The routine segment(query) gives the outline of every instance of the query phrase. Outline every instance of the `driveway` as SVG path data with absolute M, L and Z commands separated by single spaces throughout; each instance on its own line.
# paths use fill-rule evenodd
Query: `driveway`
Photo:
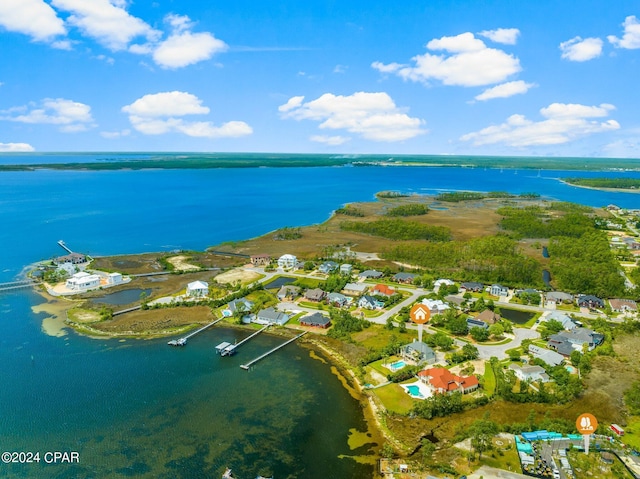
M 507 343 L 499 345 L 476 345 L 479 352 L 479 358 L 487 360 L 494 356 L 500 359 L 508 357 L 506 353 L 507 350 L 519 347 L 524 339 L 536 339 L 540 337 L 540 334 L 536 331 L 524 328 L 513 328 L 513 339 Z

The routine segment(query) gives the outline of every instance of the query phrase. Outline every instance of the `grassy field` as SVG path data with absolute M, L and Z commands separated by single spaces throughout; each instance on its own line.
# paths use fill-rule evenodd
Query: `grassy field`
M 385 407 L 387 411 L 400 414 L 406 414 L 410 412 L 416 400 L 411 398 L 399 384 L 391 384 L 376 389 L 372 391 L 380 400 Z

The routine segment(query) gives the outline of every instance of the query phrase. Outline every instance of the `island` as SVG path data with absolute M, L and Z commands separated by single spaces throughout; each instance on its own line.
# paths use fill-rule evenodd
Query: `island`
M 296 339 L 316 359 L 329 362 L 347 390 L 362 402 L 369 425 L 361 460 L 374 461 L 379 474 L 400 478 L 415 474 L 455 477 L 492 477 L 494 468 L 539 477 L 584 477 L 597 467 L 599 477 L 635 477 L 640 468 L 635 458 L 640 447 L 640 359 L 636 353 L 640 324 L 637 311 L 640 239 L 636 226 L 640 212 L 611 206 L 601 209 L 543 199 L 534 193 L 517 196 L 499 193 L 454 192 L 428 197 L 391 191 L 378 194 L 375 202 L 345 204 L 323 224 L 282 228 L 261 237 L 216 245 L 204 251 L 179 251 L 91 258 L 75 252 L 35 265 L 30 272 L 45 297 L 63 304 L 66 323 L 82 334 L 104 337 L 165 337 L 176 344 L 189 333 L 220 321 L 230 326 Z M 594 441 L 599 454 L 586 456 L 581 450 L 582 436 L 576 433 L 576 418 L 584 412 L 594 412 L 600 422 Z M 409 310 L 417 304 L 429 311 L 430 320 L 421 336 Z

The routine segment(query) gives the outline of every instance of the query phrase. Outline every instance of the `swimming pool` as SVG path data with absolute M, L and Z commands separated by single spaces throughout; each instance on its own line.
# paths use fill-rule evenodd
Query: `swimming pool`
M 389 365 L 389 367 L 392 371 L 396 371 L 406 366 L 406 364 L 405 362 L 401 360 L 393 363 Z
M 409 394 L 413 397 L 418 397 L 422 398 L 423 396 L 420 391 L 419 387 L 415 385 L 407 385 L 406 388 Z

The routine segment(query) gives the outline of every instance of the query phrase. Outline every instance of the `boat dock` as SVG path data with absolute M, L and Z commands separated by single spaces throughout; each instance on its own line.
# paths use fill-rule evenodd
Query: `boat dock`
M 74 253 L 73 252 L 70 248 L 68 248 L 63 240 L 60 240 L 56 243 L 60 246 L 70 254 Z
M 266 357 L 280 349 L 285 346 L 295 341 L 307 333 L 305 330 L 304 332 L 285 342 L 268 351 L 260 356 L 247 363 L 239 366 L 243 369 L 249 370 L 251 366 Z
M 216 349 L 221 356 L 228 356 L 232 355 L 236 352 L 235 350 L 243 344 L 264 331 L 272 325 L 270 323 L 262 328 L 236 344 L 232 344 L 227 342 L 220 343 L 216 348 Z
M 216 320 L 202 327 L 183 337 L 176 340 L 171 340 L 166 344 L 173 346 L 185 346 L 188 339 L 205 330 L 219 322 L 225 318 L 216 319 Z
M 0 292 L 1 292 L 31 287 L 37 283 L 31 280 L 22 280 L 20 281 L 16 281 L 4 283 L 0 283 Z

